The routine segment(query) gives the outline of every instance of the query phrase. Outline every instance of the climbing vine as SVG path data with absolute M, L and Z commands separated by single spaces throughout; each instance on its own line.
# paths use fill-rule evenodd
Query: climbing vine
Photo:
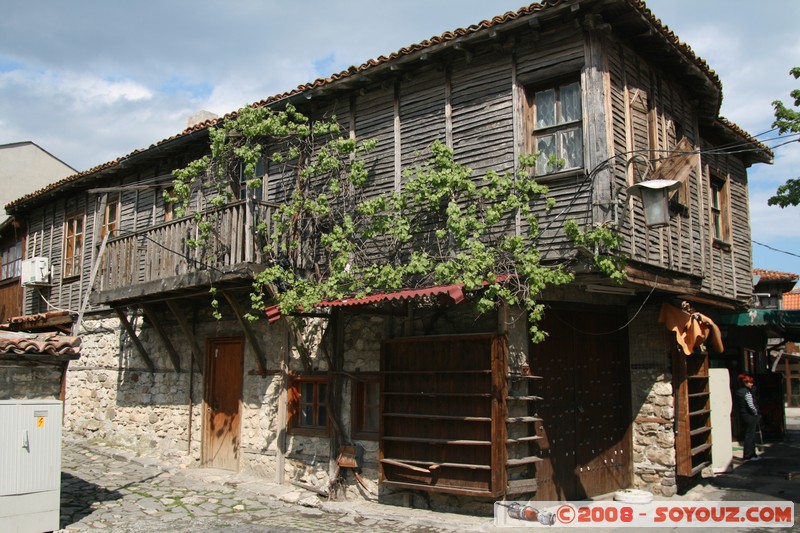
M 257 165 L 263 160 L 280 169 L 279 176 L 292 176 L 293 184 L 270 221 L 262 221 L 259 228 L 265 243 L 266 268 L 256 275 L 252 296 L 253 309 L 263 309 L 268 299 L 276 301 L 285 314 L 311 310 L 324 301 L 405 288 L 458 283 L 473 292 L 478 312 L 488 312 L 500 302 L 524 307 L 529 315 L 533 341 L 542 341 L 547 334 L 536 326 L 544 311 L 537 298 L 545 287 L 564 284 L 574 280 L 567 264 L 543 263 L 537 246 L 539 231 L 537 215 L 555 207 L 546 186 L 528 177 L 536 161 L 536 154 L 523 156 L 516 172 L 501 173 L 490 170 L 477 179 L 469 168 L 455 161 L 452 149 L 436 140 L 416 165 L 402 170 L 402 187 L 377 194 L 368 165 L 375 140 L 359 141 L 343 135 L 335 117 L 314 121 L 290 105 L 280 112 L 261 107 L 247 107 L 210 132 L 211 154 L 176 172 L 173 193 L 168 199 L 178 204 L 179 213 L 186 211 L 194 195 L 205 194 L 207 206 L 221 206 L 232 199 L 232 185 L 244 175 L 250 188 L 261 186 L 255 177 Z M 575 221 L 566 221 L 563 230 L 572 241 L 590 251 L 596 268 L 618 282 L 623 278 L 618 252 L 620 238 L 610 226 L 600 226 L 583 232 Z M 196 213 L 199 234 L 193 246 L 210 246 L 214 237 L 215 219 L 206 213 Z

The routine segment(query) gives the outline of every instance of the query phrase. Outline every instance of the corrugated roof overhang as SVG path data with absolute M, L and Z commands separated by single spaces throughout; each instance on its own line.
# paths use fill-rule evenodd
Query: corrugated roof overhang
M 407 289 L 398 291 L 373 294 L 358 298 L 345 298 L 320 302 L 316 307 L 320 309 L 339 307 L 349 307 L 362 306 L 387 302 L 401 302 L 431 298 L 444 298 L 449 299 L 456 304 L 460 303 L 466 298 L 463 284 L 453 284 L 413 289 Z M 279 320 L 282 315 L 279 305 L 265 307 L 264 312 L 270 324 Z

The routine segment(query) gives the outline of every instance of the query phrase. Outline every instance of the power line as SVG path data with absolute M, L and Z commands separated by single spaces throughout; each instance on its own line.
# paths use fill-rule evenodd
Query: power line
M 754 240 L 751 240 L 752 243 L 767 248 L 771 250 L 789 255 L 800 258 L 800 255 L 795 253 L 779 249 L 762 243 Z

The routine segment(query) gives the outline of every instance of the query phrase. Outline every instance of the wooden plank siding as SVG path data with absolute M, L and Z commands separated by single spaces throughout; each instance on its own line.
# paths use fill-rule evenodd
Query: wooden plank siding
M 693 168 L 682 191 L 674 198 L 686 208 L 681 212 L 674 213 L 667 228 L 649 230 L 645 228 L 642 205 L 639 200 L 627 199 L 620 209 L 618 218 L 620 230 L 625 239 L 623 249 L 630 258 L 638 262 L 702 278 L 702 291 L 726 298 L 746 301 L 751 293 L 750 270 L 751 254 L 750 249 L 746 175 L 744 165 L 739 158 L 731 156 L 714 157 L 703 154 L 697 167 Z M 646 165 L 637 163 L 627 167 L 623 164 L 634 154 L 643 154 L 653 163 L 652 171 L 660 166 L 663 159 L 671 156 L 681 133 L 697 148 L 710 149 L 712 144 L 701 139 L 697 117 L 679 83 L 650 64 L 624 43 L 613 41 L 608 48 L 614 150 L 619 156 L 614 166 L 616 176 L 614 182 L 619 191 L 620 201 L 625 199 L 624 189 L 644 176 Z M 730 178 L 729 183 L 732 241 L 729 250 L 713 246 L 709 207 L 709 165 Z
M 745 168 L 735 157 L 720 158 L 713 164 L 730 179 L 732 241 L 730 251 L 713 246 L 710 227 L 707 158 L 687 178 L 686 210 L 674 216 L 668 228 L 645 230 L 641 201 L 625 199 L 625 189 L 643 174 L 646 165 L 625 166 L 633 152 L 655 160 L 674 147 L 682 133 L 696 146 L 702 146 L 697 115 L 679 80 L 666 74 L 612 34 L 588 38 L 585 28 L 567 22 L 519 30 L 512 36 L 454 49 L 432 61 L 405 62 L 381 76 L 359 78 L 347 91 L 310 93 L 311 99 L 298 101 L 299 110 L 316 117 L 336 116 L 346 134 L 359 140 L 375 139 L 378 147 L 366 157 L 372 196 L 401 187 L 399 172 L 424 159 L 424 151 L 436 138 L 451 143 L 457 161 L 471 168 L 478 182 L 489 169 L 512 173 L 521 151 L 529 149 L 524 100 L 538 88 L 566 78 L 583 81 L 584 104 L 583 143 L 586 166 L 615 154 L 603 195 L 610 195 L 611 206 L 598 212 L 599 196 L 593 197 L 591 168 L 541 178 L 557 202 L 555 210 L 539 212 L 541 234 L 537 242 L 546 259 L 558 260 L 571 247 L 560 227 L 569 218 L 588 229 L 601 213 L 617 224 L 624 238 L 623 252 L 636 262 L 703 279 L 702 291 L 725 297 L 744 299 L 749 296 L 750 256 Z M 162 188 L 122 191 L 119 235 L 110 240 L 97 286 L 106 289 L 188 272 L 192 264 L 181 255 L 192 255 L 185 242 L 194 236 L 187 222 L 165 224 Z M 77 310 L 90 288 L 86 286 L 92 268 L 93 248 L 101 241 L 93 233 L 100 195 L 75 191 L 31 212 L 29 257 L 44 255 L 51 257 L 53 285 L 46 296 L 54 307 Z M 164 177 L 208 149 L 200 137 L 183 155 L 129 165 L 96 186 L 127 186 Z M 84 209 L 86 232 L 81 280 L 62 280 L 64 213 Z M 295 163 L 268 163 L 263 199 L 274 202 L 284 202 L 295 188 Z M 228 237 L 220 265 L 244 260 L 244 214 L 232 209 L 219 228 Z M 26 289 L 26 311 L 42 310 L 38 289 Z M 594 56 L 594 75 L 585 76 L 587 52 L 591 42 L 603 56 Z M 608 143 L 607 154 L 589 153 L 601 134 Z M 590 128 L 587 121 L 605 114 L 608 124 Z M 136 243 L 128 234 L 145 231 L 148 241 Z M 587 108 L 587 93 L 596 107 L 602 102 L 603 112 Z M 204 207 L 196 196 L 190 206 L 193 212 Z M 285 146 L 267 146 L 266 153 L 285 151 Z M 508 231 L 526 229 L 510 221 Z

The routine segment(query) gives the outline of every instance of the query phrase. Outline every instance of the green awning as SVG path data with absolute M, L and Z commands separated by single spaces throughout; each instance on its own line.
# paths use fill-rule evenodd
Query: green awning
M 758 327 L 766 330 L 770 337 L 781 337 L 788 341 L 796 342 L 800 341 L 800 310 L 751 309 L 746 312 L 735 314 L 721 315 L 717 321 L 717 325 L 723 325 L 743 327 Z

